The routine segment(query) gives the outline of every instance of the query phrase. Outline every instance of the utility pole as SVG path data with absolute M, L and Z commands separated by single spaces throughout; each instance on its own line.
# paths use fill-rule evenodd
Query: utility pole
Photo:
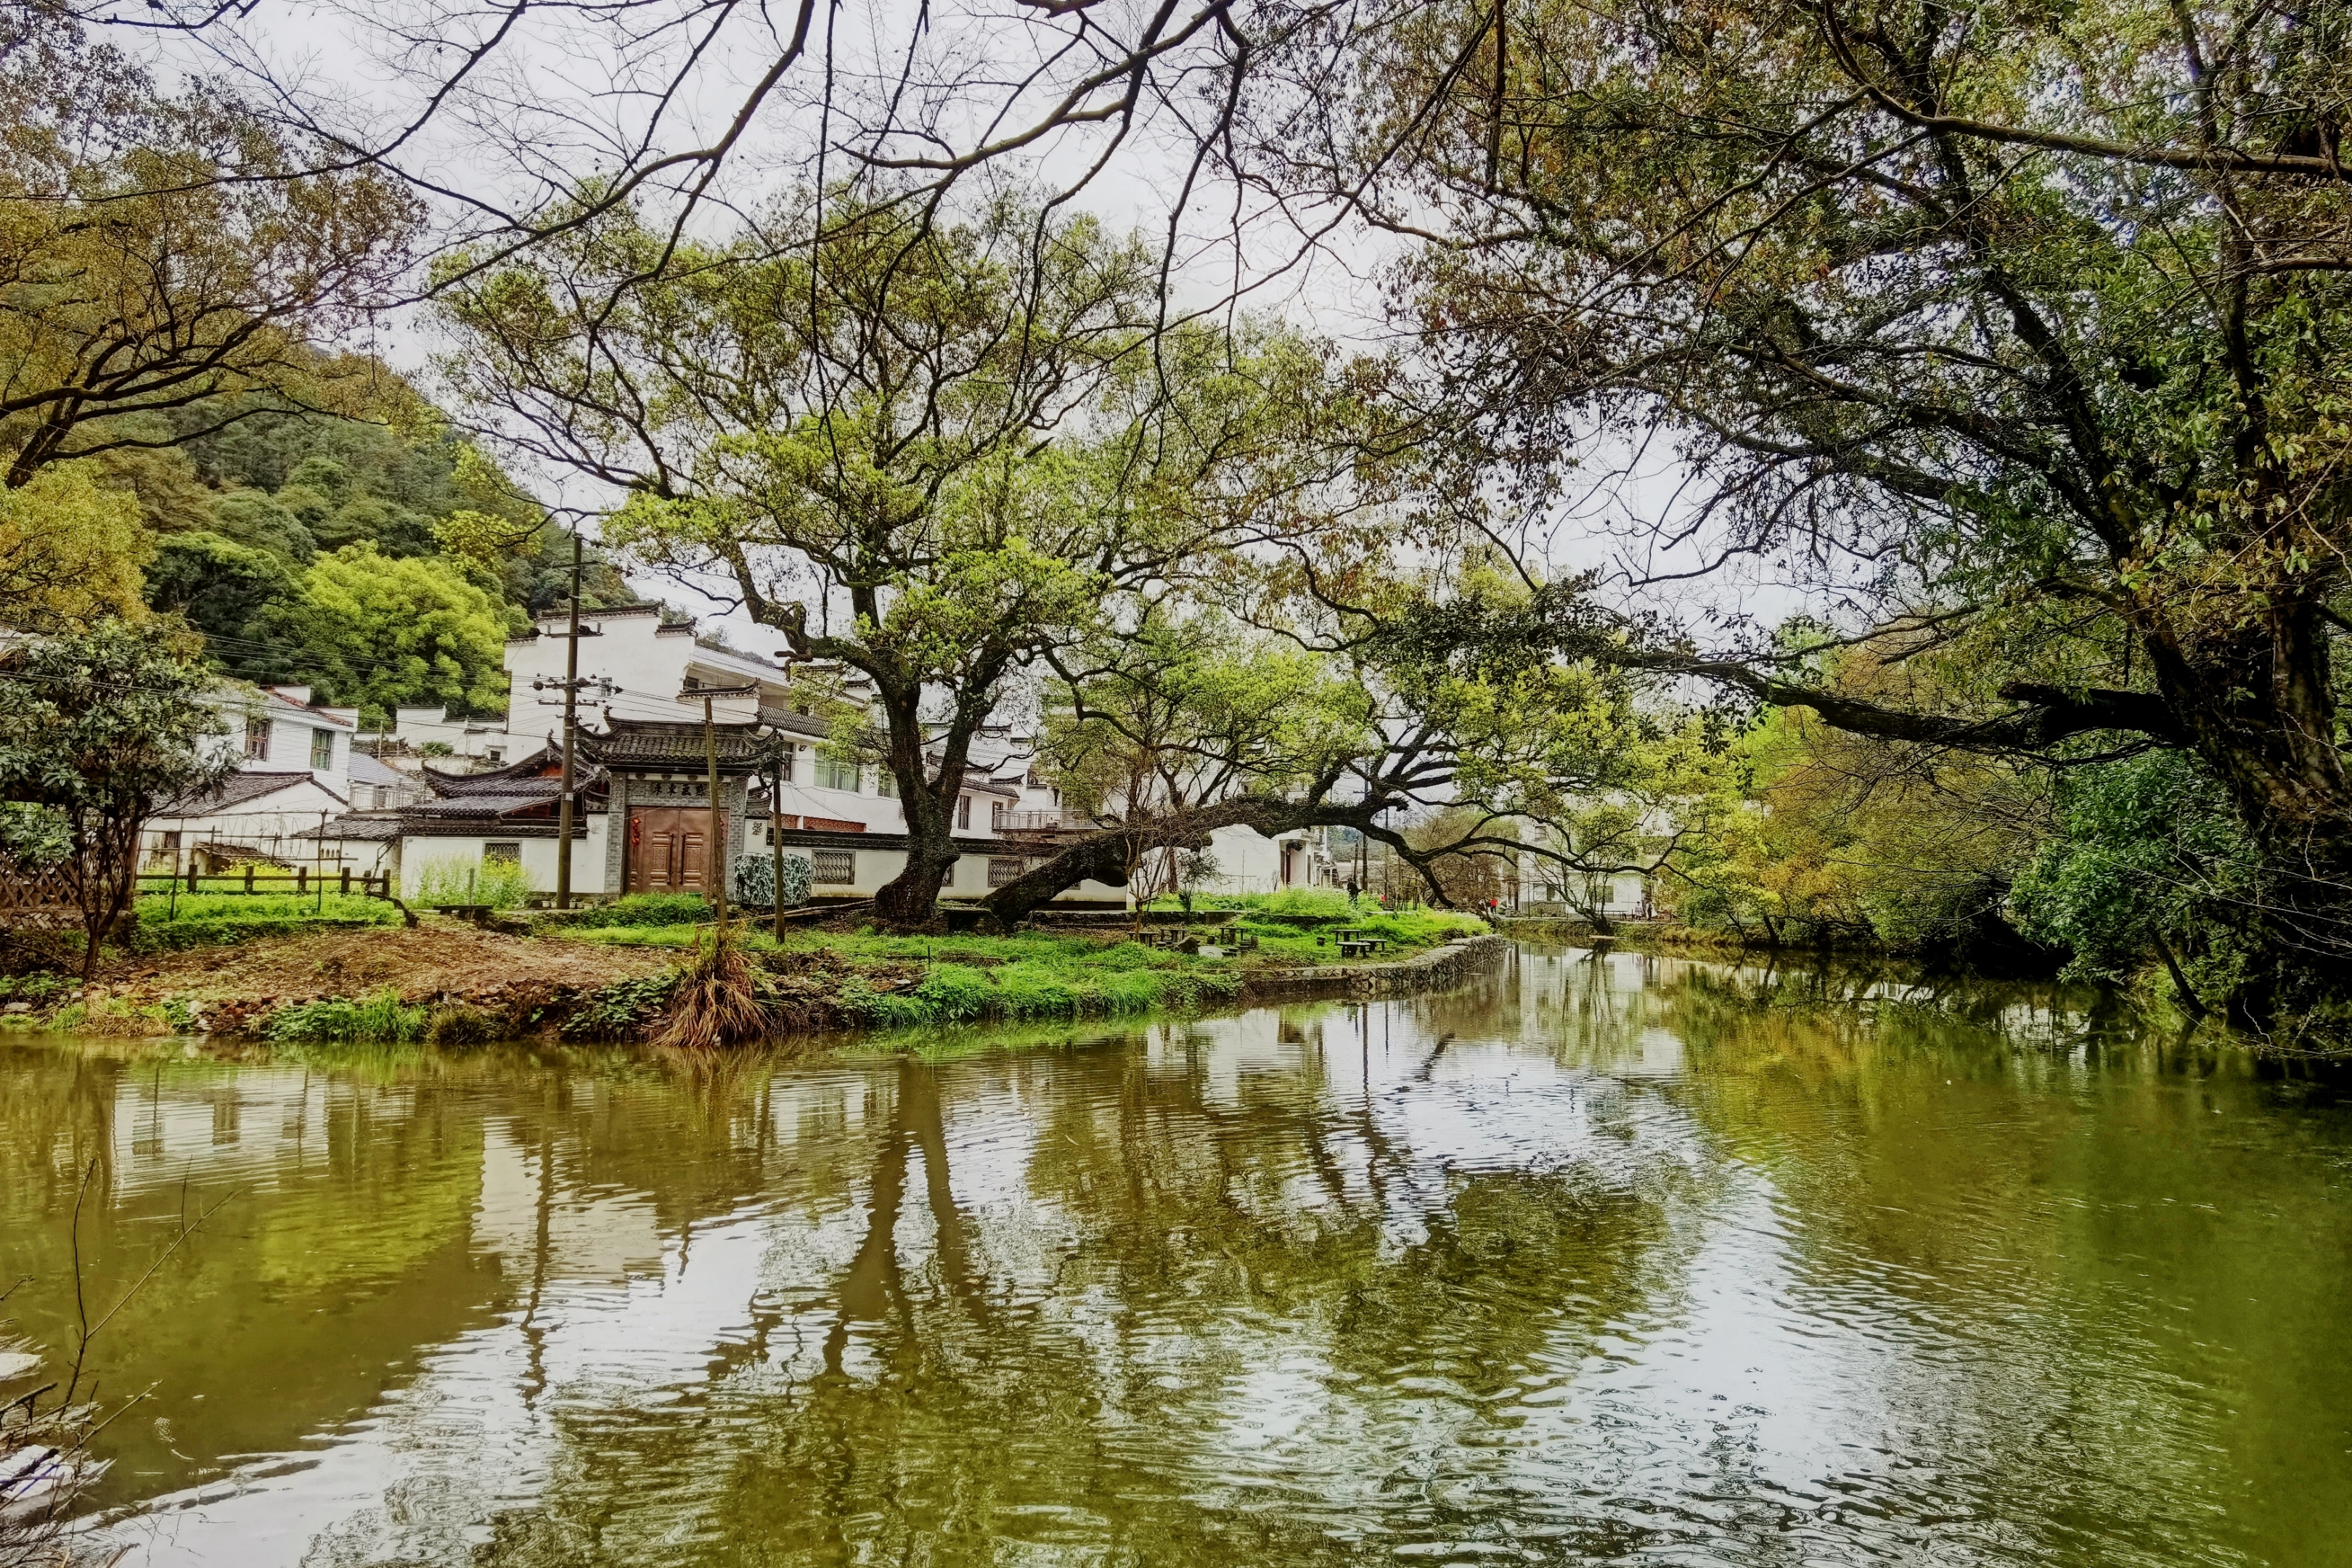
M 774 758 L 772 762 L 772 819 L 770 835 L 772 852 L 772 935 L 780 944 L 784 935 L 784 918 L 782 891 L 783 853 L 781 839 L 781 789 L 783 769 L 782 745 L 788 743 L 779 740 Z
M 576 813 L 575 783 L 576 696 L 579 684 L 578 671 L 583 561 L 583 542 L 575 531 L 567 637 L 567 664 L 563 702 L 556 901 L 558 910 L 571 909 L 573 851 L 572 837 Z
M 712 697 L 704 695 L 707 775 L 709 809 L 709 847 L 706 862 L 706 882 L 715 907 L 719 940 L 725 940 L 727 916 L 726 899 L 726 848 L 723 834 Z

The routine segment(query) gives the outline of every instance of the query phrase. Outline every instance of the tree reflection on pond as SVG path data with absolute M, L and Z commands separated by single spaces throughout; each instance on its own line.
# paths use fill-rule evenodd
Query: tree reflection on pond
M 91 1297 L 110 1300 L 143 1269 L 183 1205 L 238 1195 L 110 1326 L 94 1358 L 106 1391 L 154 1390 L 108 1435 L 118 1461 L 101 1499 L 132 1562 L 1335 1563 L 1380 1560 L 2309 1563 L 2347 1553 L 2348 1382 L 2328 1347 L 2341 1329 L 2347 1124 L 2326 1089 L 2136 1036 L 2128 1021 L 2033 987 L 1916 987 L 1885 974 L 1721 966 L 1527 949 L 1500 974 L 1441 998 L 1280 1010 L 1008 1042 L 984 1032 L 805 1066 L 526 1048 L 249 1064 L 56 1045 L 0 1050 L 0 1223 L 19 1325 L 54 1347 L 71 1331 L 66 1219 L 94 1161 L 82 1236 Z

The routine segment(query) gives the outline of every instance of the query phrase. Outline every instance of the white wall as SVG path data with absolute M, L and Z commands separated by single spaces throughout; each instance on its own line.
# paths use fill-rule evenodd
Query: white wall
M 396 708 L 389 735 L 419 755 L 428 743 L 448 747 L 448 756 L 485 766 L 496 766 L 516 760 L 534 749 L 537 742 L 509 733 L 506 718 L 450 718 L 445 707 Z
M 191 815 L 151 817 L 143 835 L 143 858 L 150 861 L 170 858 L 164 847 L 167 833 L 180 833 L 180 867 L 185 867 L 187 851 L 196 844 L 208 840 L 238 843 L 291 861 L 309 862 L 314 857 L 314 842 L 295 838 L 298 834 L 320 828 L 322 812 L 329 822 L 345 811 L 345 802 L 309 773 L 291 774 L 288 786 L 240 805 Z
M 310 688 L 256 688 L 238 683 L 224 683 L 212 700 L 220 716 L 219 746 L 243 771 L 276 773 L 310 772 L 319 784 L 348 799 L 351 743 L 356 732 L 356 710 L 308 707 Z M 258 720 L 267 722 L 266 755 L 257 758 L 248 755 L 248 722 Z M 327 740 L 323 766 L 313 766 L 313 742 L 322 734 Z
M 401 839 L 399 858 L 403 898 L 413 895 L 431 865 L 439 862 L 479 868 L 487 843 L 514 843 L 520 846 L 520 861 L 532 893 L 551 894 L 557 889 L 559 840 L 553 837 L 526 837 L 492 831 L 464 835 L 409 835 Z M 572 890 L 576 894 L 595 895 L 605 892 L 604 873 L 609 813 L 584 813 L 585 837 L 573 839 Z

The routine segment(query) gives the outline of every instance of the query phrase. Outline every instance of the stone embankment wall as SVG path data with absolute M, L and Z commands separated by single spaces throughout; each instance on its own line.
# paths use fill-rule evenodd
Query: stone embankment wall
M 1445 989 L 1463 982 L 1475 972 L 1498 963 L 1511 944 L 1505 937 L 1490 934 L 1456 940 L 1426 953 L 1395 963 L 1367 964 L 1336 964 L 1278 972 L 1257 971 L 1249 976 L 1246 1001 L 1298 999 L 1310 997 L 1399 995 Z

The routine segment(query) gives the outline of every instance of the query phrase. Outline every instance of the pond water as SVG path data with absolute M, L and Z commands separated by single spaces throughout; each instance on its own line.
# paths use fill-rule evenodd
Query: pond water
M 185 1215 L 222 1205 L 106 1327 L 89 1355 L 102 1400 L 145 1394 L 106 1432 L 105 1529 L 132 1563 L 2352 1563 L 2352 1115 L 2326 1089 L 2142 1036 L 2031 989 L 1966 989 L 1928 1001 L 1846 977 L 1529 949 L 1465 991 L 1436 997 L 933 1043 L 931 1050 L 704 1070 L 625 1053 L 516 1049 L 236 1064 L 94 1043 L 0 1046 L 0 1282 L 28 1277 L 0 1310 L 54 1351 L 74 1340 L 69 1226 L 79 1191 L 85 1301 L 100 1316 L 148 1268 Z

